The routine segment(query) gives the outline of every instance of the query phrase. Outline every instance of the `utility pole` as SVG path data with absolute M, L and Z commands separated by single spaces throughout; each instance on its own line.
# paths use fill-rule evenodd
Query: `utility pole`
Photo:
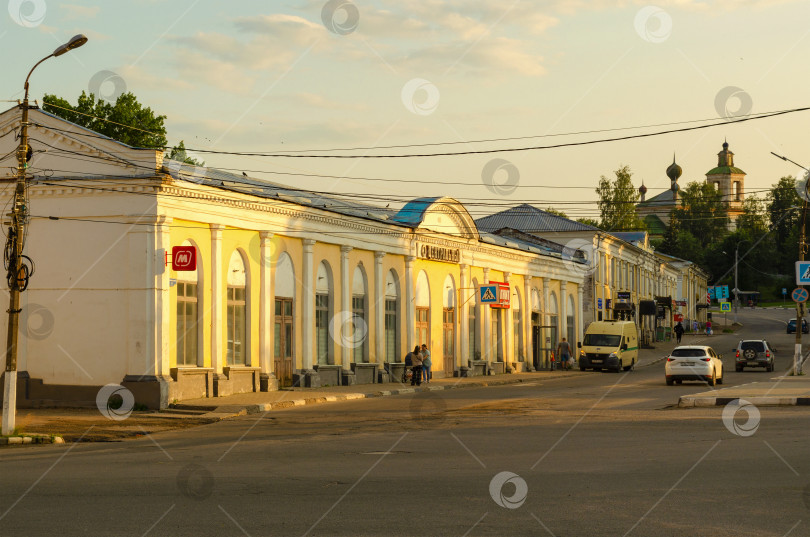
M 12 434 L 16 426 L 17 374 L 17 347 L 20 307 L 20 294 L 27 287 L 30 274 L 29 266 L 23 263 L 25 228 L 28 216 L 28 209 L 26 203 L 27 192 L 26 173 L 29 147 L 28 142 L 29 110 L 29 80 L 35 68 L 50 57 L 57 57 L 86 43 L 88 39 L 83 35 L 79 34 L 34 65 L 26 78 L 24 88 L 24 98 L 21 104 L 22 114 L 20 133 L 20 140 L 17 151 L 16 187 L 10 217 L 10 224 L 5 251 L 5 258 L 10 299 L 9 298 L 6 364 L 4 376 L 2 422 L 2 435 Z
M 796 331 L 794 361 L 794 375 L 798 375 L 802 374 L 802 334 L 804 310 L 804 306 L 802 302 L 796 302 Z M 806 247 L 805 241 L 806 237 L 805 230 L 808 204 L 807 199 L 807 183 L 805 183 L 805 196 L 803 196 L 802 213 L 799 236 L 799 261 L 805 261 Z
M 739 291 L 738 284 L 738 258 L 739 242 L 735 249 L 735 264 L 734 269 L 735 273 L 734 278 L 734 323 L 736 324 L 738 321 L 738 314 L 739 300 L 738 295 Z

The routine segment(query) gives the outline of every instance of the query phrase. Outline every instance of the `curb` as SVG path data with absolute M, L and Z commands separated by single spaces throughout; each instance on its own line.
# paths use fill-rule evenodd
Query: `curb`
M 63 444 L 65 443 L 64 439 L 60 436 L 29 434 L 16 436 L 0 437 L 0 445 L 20 445 L 43 444 Z
M 756 406 L 810 406 L 810 397 L 708 397 L 692 397 L 684 396 L 680 398 L 678 406 L 682 408 L 724 406 L 736 400 L 742 399 Z
M 240 406 L 236 405 L 223 405 L 211 411 L 197 417 L 221 420 L 246 415 L 268 412 L 274 410 L 332 402 L 337 402 L 418 393 L 422 393 L 467 388 L 508 385 L 541 380 L 553 380 L 578 376 L 580 372 L 569 374 L 562 374 L 549 379 L 536 378 L 487 381 L 479 383 L 418 387 L 409 387 L 378 391 L 369 393 L 352 393 L 297 399 L 292 399 L 270 403 Z

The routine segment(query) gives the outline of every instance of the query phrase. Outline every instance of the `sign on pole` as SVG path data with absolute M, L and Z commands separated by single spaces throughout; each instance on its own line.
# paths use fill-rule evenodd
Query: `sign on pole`
M 797 261 L 795 265 L 796 267 L 796 285 L 810 285 L 810 261 Z
M 489 284 L 487 285 L 481 285 L 479 288 L 479 304 L 494 304 L 498 302 L 498 284 Z
M 731 302 L 720 302 L 720 306 L 721 312 L 730 312 L 731 310 Z
M 794 302 L 798 302 L 800 303 L 808 301 L 808 291 L 805 289 L 800 287 L 793 290 L 792 294 L 792 298 Z

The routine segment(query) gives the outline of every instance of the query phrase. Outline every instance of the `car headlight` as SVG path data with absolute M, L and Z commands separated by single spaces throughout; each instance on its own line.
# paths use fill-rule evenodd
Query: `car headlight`
M 613 353 L 610 353 L 609 358 L 617 358 L 617 354 L 615 352 L 611 352 Z

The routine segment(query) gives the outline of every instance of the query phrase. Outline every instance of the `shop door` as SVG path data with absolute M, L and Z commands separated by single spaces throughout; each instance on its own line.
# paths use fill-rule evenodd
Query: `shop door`
M 455 366 L 455 360 L 454 345 L 455 341 L 454 318 L 454 308 L 445 308 L 443 312 L 443 337 L 444 343 L 443 347 L 444 359 L 444 374 L 448 377 L 454 376 Z
M 429 340 L 429 309 L 417 307 L 416 310 L 416 333 L 417 341 L 408 347 L 425 344 L 430 348 L 431 344 Z
M 293 300 L 281 298 L 275 300 L 274 362 L 274 371 L 278 380 L 280 387 L 288 387 L 292 385 L 294 328 L 293 319 Z

